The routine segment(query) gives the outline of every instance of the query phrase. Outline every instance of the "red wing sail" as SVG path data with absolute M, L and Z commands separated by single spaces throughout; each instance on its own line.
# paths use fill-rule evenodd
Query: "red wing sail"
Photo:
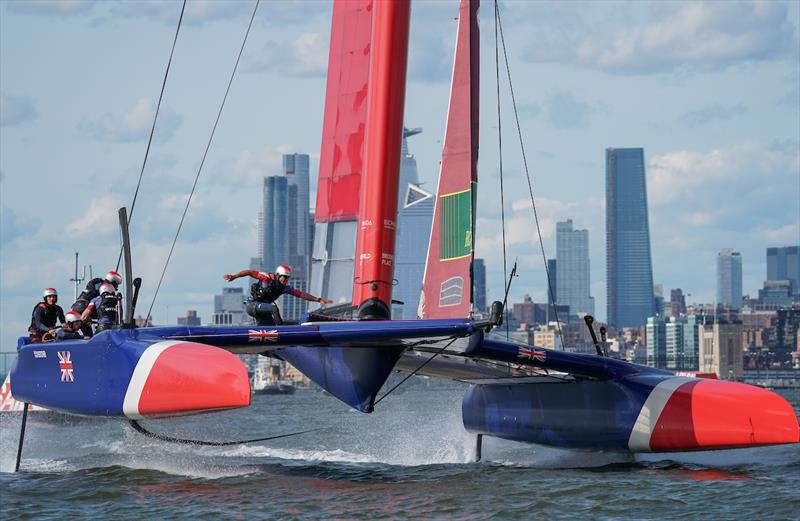
M 477 18 L 479 0 L 461 0 L 451 91 L 434 216 L 418 314 L 422 318 L 442 318 L 465 317 L 470 313 L 472 285 L 470 271 L 473 258 L 473 240 L 477 178 L 479 83 L 479 34 Z

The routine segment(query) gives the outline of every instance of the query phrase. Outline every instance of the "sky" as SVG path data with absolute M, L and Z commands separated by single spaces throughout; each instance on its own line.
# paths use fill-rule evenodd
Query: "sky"
M 714 302 L 716 254 L 725 247 L 742 252 L 744 294 L 755 295 L 766 277 L 765 247 L 800 244 L 800 2 L 590 2 L 500 1 L 500 9 L 527 159 L 547 257 L 555 257 L 555 222 L 571 218 L 576 228 L 590 230 L 591 288 L 599 321 L 605 319 L 605 148 L 644 147 L 654 279 L 665 290 L 681 287 L 691 303 Z M 72 304 L 74 251 L 100 275 L 115 266 L 119 248 L 117 208 L 131 204 L 181 6 L 179 1 L 102 2 L 89 0 L 1 1 L 0 11 L 0 351 L 12 351 L 45 287 L 58 287 L 64 308 Z M 281 153 L 309 153 L 313 192 L 316 188 L 322 127 L 331 9 L 329 1 L 271 1 L 260 5 L 181 235 L 153 311 L 156 323 L 170 323 L 194 308 L 205 321 L 211 318 L 214 296 L 226 285 L 221 275 L 246 268 L 257 250 L 256 224 L 262 176 L 279 174 Z M 138 312 L 147 312 L 255 2 L 189 0 L 131 227 L 134 273 L 144 279 Z M 487 260 L 489 300 L 502 298 L 503 279 L 498 130 L 501 134 L 508 261 L 518 260 L 520 274 L 510 289 L 512 302 L 529 293 L 538 302 L 546 300 L 546 282 L 507 82 L 500 81 L 501 125 L 497 121 L 493 5 L 485 0 L 481 12 L 481 130 L 476 255 Z M 408 142 L 427 188 L 435 189 L 446 115 L 458 6 L 456 1 L 415 0 L 412 7 L 405 122 L 424 131 Z

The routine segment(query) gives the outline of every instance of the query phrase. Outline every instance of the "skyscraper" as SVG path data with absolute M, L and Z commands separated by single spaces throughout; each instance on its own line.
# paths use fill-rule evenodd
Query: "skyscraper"
M 475 311 L 481 313 L 485 313 L 487 309 L 486 288 L 486 269 L 484 259 L 475 258 L 473 264 L 474 303 Z
M 718 254 L 717 261 L 717 303 L 727 308 L 736 310 L 741 309 L 742 299 L 742 260 L 739 252 L 735 252 L 731 249 L 724 249 Z
M 417 165 L 415 158 L 409 151 L 407 138 L 422 132 L 419 128 L 409 129 L 405 128 L 403 134 L 399 180 L 397 211 L 397 225 L 394 273 L 397 284 L 393 290 L 393 299 L 403 302 L 405 305 L 393 305 L 392 315 L 393 319 L 413 319 L 417 317 L 418 307 L 427 254 L 427 239 L 430 233 L 434 209 L 434 196 L 419 185 Z
M 671 316 L 676 317 L 687 313 L 685 298 L 681 288 L 671 290 L 670 298 L 671 312 Z
M 646 323 L 648 317 L 654 314 L 655 309 L 644 162 L 644 152 L 642 148 L 607 148 L 606 153 L 606 245 L 607 267 L 607 299 L 608 323 L 615 328 L 638 327 Z
M 263 260 L 262 265 L 266 271 L 273 271 L 278 264 L 287 263 L 289 250 L 288 244 L 288 179 L 284 176 L 269 176 L 264 178 L 263 187 L 262 218 L 262 230 L 263 236 L 259 242 L 263 244 Z
M 556 223 L 556 260 L 557 264 L 556 285 L 559 305 L 569 305 L 571 317 L 587 314 L 594 315 L 594 299 L 590 294 L 590 268 L 588 236 L 588 230 L 574 230 L 572 220 Z
M 773 247 L 767 248 L 767 280 L 790 280 L 793 294 L 800 293 L 800 246 L 789 246 L 787 247 Z

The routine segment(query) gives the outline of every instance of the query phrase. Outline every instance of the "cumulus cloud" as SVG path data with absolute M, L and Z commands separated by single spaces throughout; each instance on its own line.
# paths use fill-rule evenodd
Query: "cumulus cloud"
M 119 220 L 118 215 L 118 210 L 122 205 L 121 201 L 113 195 L 100 198 L 95 198 L 86 208 L 83 215 L 67 224 L 66 230 L 66 235 L 73 239 L 89 237 L 99 238 L 111 236 L 118 227 Z
M 270 41 L 265 44 L 258 58 L 247 64 L 243 69 L 248 72 L 273 71 L 289 76 L 300 77 L 320 77 L 326 75 L 328 62 L 328 36 L 318 32 L 306 32 L 299 35 L 291 41 Z
M 7 10 L 12 11 L 43 16 L 62 17 L 68 17 L 83 14 L 92 10 L 96 3 L 94 0 L 26 0 L 26 1 L 7 2 Z
M 259 186 L 264 176 L 281 174 L 282 169 L 282 155 L 296 152 L 294 145 L 282 144 L 275 147 L 266 146 L 258 150 L 243 150 L 233 162 L 233 166 L 227 170 L 224 176 L 227 184 L 232 181 L 251 186 Z
M 37 118 L 38 112 L 32 100 L 26 97 L 13 96 L 9 96 L 4 93 L 0 93 L 0 127 L 13 126 L 31 122 Z
M 583 127 L 587 125 L 591 114 L 598 110 L 589 103 L 576 97 L 574 93 L 564 90 L 558 90 L 550 93 L 542 103 L 525 104 L 520 111 L 524 117 L 536 117 L 543 116 L 552 127 L 558 129 L 571 129 Z
M 78 124 L 79 129 L 91 136 L 101 141 L 124 143 L 148 139 L 156 109 L 154 101 L 147 98 L 140 98 L 134 104 L 132 108 L 122 115 L 107 114 L 95 119 L 85 119 Z M 168 107 L 162 106 L 159 115 L 154 138 L 157 141 L 168 141 L 173 135 L 183 118 Z
M 526 53 L 529 60 L 540 62 L 564 61 L 613 73 L 628 74 L 644 74 L 668 72 L 678 69 L 701 71 L 719 70 L 744 61 L 762 61 L 785 58 L 796 59 L 798 42 L 796 32 L 788 16 L 789 8 L 784 2 L 704 2 L 656 4 L 647 11 L 643 23 L 631 23 L 631 14 L 604 19 L 590 14 L 582 16 L 574 11 L 551 14 L 547 19 L 570 17 L 570 23 L 554 29 L 531 30 L 533 40 Z

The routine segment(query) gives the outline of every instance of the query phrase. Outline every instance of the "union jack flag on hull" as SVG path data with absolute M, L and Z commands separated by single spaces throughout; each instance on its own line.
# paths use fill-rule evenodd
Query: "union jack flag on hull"
M 57 353 L 59 361 L 59 367 L 61 371 L 61 382 L 74 382 L 74 371 L 73 364 L 71 361 L 71 355 L 69 351 L 60 351 Z
M 532 348 L 528 347 L 520 346 L 518 349 L 518 357 L 537 361 L 543 363 L 546 361 L 546 353 L 545 351 Z
M 278 340 L 278 330 L 248 330 L 249 341 L 253 342 L 256 341 L 264 342 L 268 341 L 275 342 Z

